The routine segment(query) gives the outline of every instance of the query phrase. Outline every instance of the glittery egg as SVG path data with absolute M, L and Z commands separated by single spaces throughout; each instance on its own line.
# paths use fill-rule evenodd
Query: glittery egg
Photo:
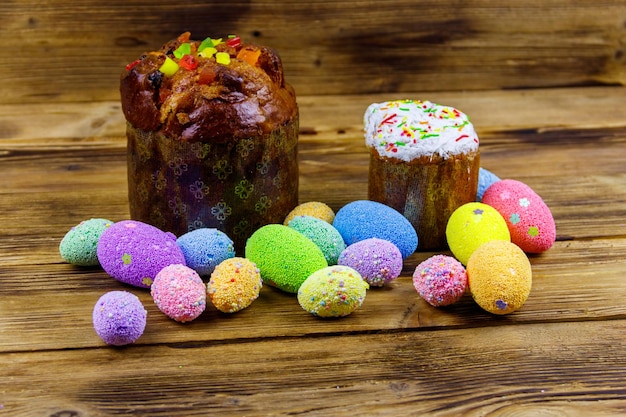
M 297 297 L 299 303 L 304 310 L 316 316 L 323 317 L 340 317 L 348 315 L 361 306 L 366 296 L 366 291 L 369 287 L 357 271 L 349 267 L 337 265 L 324 268 L 313 273 L 306 279 L 299 289 Z
M 211 274 L 217 265 L 226 259 L 234 257 L 235 253 L 233 242 L 226 234 L 219 230 L 214 228 L 201 228 L 189 232 L 179 237 L 176 242 L 181 249 L 185 258 L 186 266 L 193 268 L 200 276 L 207 276 Z
M 94 329 L 98 335 L 106 344 L 118 346 L 125 345 L 135 342 L 143 333 L 145 329 L 147 316 L 147 312 L 138 297 L 131 293 L 126 291 L 110 291 L 101 296 L 94 306 L 92 317 Z
M 296 230 L 280 224 L 270 224 L 257 229 L 247 241 L 245 249 L 245 257 L 256 264 L 260 270 L 263 282 L 287 292 L 297 293 L 299 287 L 309 275 L 318 270 L 328 266 L 324 255 L 317 245 L 311 240 Z
M 369 285 L 374 286 L 382 286 L 397 278 L 402 271 L 403 263 L 402 255 L 399 250 L 392 242 L 376 238 L 369 238 L 352 244 L 345 249 L 341 254 L 338 260 L 339 265 L 347 266 L 356 270 Z
M 423 299 L 433 306 L 437 307 L 450 305 L 459 301 L 466 292 L 467 284 L 467 275 L 465 267 L 457 260 L 451 256 L 443 255 L 435 255 L 420 263 L 416 268 L 413 275 L 413 283 L 416 290 Z
M 340 233 L 348 246 L 359 241 L 371 238 L 377 238 L 390 241 L 398 247 L 404 259 L 414 253 L 418 244 L 418 237 L 414 227 L 401 213 L 390 207 L 378 202 L 366 200 L 359 200 L 347 204 L 337 212 L 333 225 Z
M 499 212 L 492 207 L 483 203 L 473 202 L 461 206 L 455 210 L 449 219 L 446 228 L 446 236 L 449 247 L 453 254 L 462 264 L 466 265 L 469 258 L 474 251 L 483 243 L 494 240 L 501 240 L 510 241 L 510 234 L 505 222 Z
M 511 241 L 517 245 L 524 251 L 530 253 L 541 253 L 551 248 L 556 239 L 556 229 L 555 222 L 550 210 L 540 196 L 527 185 L 519 181 L 513 180 L 501 180 L 487 189 L 483 197 L 483 202 L 495 208 L 504 217 L 511 236 Z
M 484 193 L 491 185 L 500 180 L 500 178 L 490 171 L 481 167 L 479 170 L 478 183 L 476 201 L 481 202 L 484 194 Z
M 521 308 L 527 299 L 531 290 L 532 282 L 532 272 L 530 263 L 525 253 L 516 245 L 507 241 L 491 241 L 480 246 L 469 259 L 467 266 L 468 283 L 470 292 L 476 303 L 482 308 L 490 313 L 502 315 L 511 313 Z
M 245 258 L 235 257 L 223 261 L 215 268 L 207 285 L 207 291 L 210 299 L 215 307 L 219 310 L 226 313 L 232 313 L 237 312 L 249 306 L 258 298 L 262 285 L 262 281 L 260 271 L 254 263 Z
M 199 316 L 206 308 L 206 288 L 201 278 L 193 269 L 181 264 L 173 264 L 164 268 L 155 276 L 154 281 L 151 287 L 151 295 L 159 310 L 172 319 L 179 322 L 188 322 L 193 320 Z
M 172 264 L 185 264 L 185 257 L 176 242 L 176 238 L 172 233 L 164 232 L 153 226 L 138 221 L 126 220 L 113 224 L 103 232 L 98 242 L 97 252 L 98 260 L 105 271 L 114 278 L 122 282 L 139 287 L 146 288 L 150 287 L 154 278 L 161 269 Z
M 287 226 L 292 219 L 297 216 L 310 216 L 318 218 L 328 223 L 332 224 L 335 217 L 335 213 L 327 204 L 320 202 L 314 201 L 303 203 L 295 207 L 286 217 L 283 224 Z
M 69 230 L 60 242 L 59 249 L 61 257 L 68 263 L 81 266 L 94 266 L 99 265 L 97 254 L 97 246 L 99 238 L 104 231 L 114 223 L 110 220 L 98 218 L 93 218 L 88 220 L 83 221 Z
M 327 261 L 328 265 L 333 265 L 337 264 L 338 257 L 346 247 L 342 237 L 338 231 L 330 224 L 325 221 L 315 217 L 309 216 L 295 216 L 288 224 L 289 227 L 301 233 L 313 241 L 319 247 Z

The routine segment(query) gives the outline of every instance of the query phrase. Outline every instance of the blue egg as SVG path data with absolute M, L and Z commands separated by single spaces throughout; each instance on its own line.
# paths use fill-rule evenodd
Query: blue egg
M 189 232 L 181 236 L 177 239 L 177 243 L 183 253 L 187 267 L 194 269 L 200 276 L 208 276 L 214 271 L 215 267 L 225 260 L 235 256 L 233 242 L 225 233 L 213 228 L 201 228 Z
M 500 178 L 488 170 L 481 167 L 479 170 L 478 185 L 476 201 L 480 202 L 486 190 L 494 183 L 501 180 Z
M 333 225 L 339 232 L 348 246 L 359 241 L 371 238 L 376 238 L 389 241 L 396 245 L 402 254 L 403 259 L 415 252 L 418 244 L 418 236 L 413 226 L 401 213 L 390 207 L 381 203 L 367 200 L 359 200 L 350 203 L 339 210 L 336 214 Z

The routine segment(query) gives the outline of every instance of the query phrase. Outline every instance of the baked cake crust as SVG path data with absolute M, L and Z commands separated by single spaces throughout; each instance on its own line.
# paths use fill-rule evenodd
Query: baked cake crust
M 127 121 L 143 131 L 158 131 L 166 135 L 188 141 L 228 141 L 271 132 L 275 127 L 294 120 L 298 113 L 294 90 L 284 79 L 282 64 L 278 55 L 270 48 L 242 42 L 237 43 L 213 39 L 214 54 L 203 53 L 206 49 L 199 51 L 203 42 L 190 40 L 188 32 L 167 43 L 158 51 L 145 53 L 136 61 L 128 65 L 121 77 L 120 88 L 122 109 Z M 183 44 L 189 45 L 191 64 L 185 65 L 176 53 Z M 170 77 L 160 70 L 168 59 L 180 66 Z M 225 54 L 228 64 L 221 63 L 215 57 L 219 54 Z

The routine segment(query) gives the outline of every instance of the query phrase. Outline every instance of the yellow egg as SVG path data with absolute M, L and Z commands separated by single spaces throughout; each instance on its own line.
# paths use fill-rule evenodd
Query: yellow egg
M 505 221 L 501 214 L 493 208 L 483 203 L 476 202 L 472 202 L 457 208 L 449 218 L 446 229 L 446 236 L 448 245 L 453 254 L 462 264 L 467 265 L 468 260 L 474 251 L 484 243 L 495 240 L 510 241 L 510 233 Z
M 334 211 L 326 204 L 321 202 L 315 201 L 309 201 L 301 204 L 295 207 L 286 217 L 283 224 L 287 226 L 292 219 L 297 216 L 310 216 L 318 218 L 328 223 L 332 224 L 335 217 Z
M 469 258 L 466 268 L 470 293 L 477 304 L 482 308 L 490 313 L 502 315 L 511 313 L 521 308 L 528 298 L 532 284 L 532 272 L 530 263 L 525 253 L 516 245 L 507 241 L 491 241 L 480 246 Z

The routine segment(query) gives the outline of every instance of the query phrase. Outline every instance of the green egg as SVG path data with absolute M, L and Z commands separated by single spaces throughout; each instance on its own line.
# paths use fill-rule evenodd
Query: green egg
M 317 245 L 307 237 L 295 230 L 281 224 L 270 224 L 260 228 L 248 239 L 245 249 L 245 257 L 256 264 L 260 271 L 263 282 L 289 293 L 296 293 L 303 282 L 314 272 L 328 266 L 325 256 Z
M 84 221 L 73 227 L 68 231 L 60 243 L 59 248 L 61 257 L 68 263 L 81 266 L 95 266 L 99 265 L 96 251 L 99 238 L 104 231 L 114 223 L 110 220 L 98 218 L 94 218 Z

